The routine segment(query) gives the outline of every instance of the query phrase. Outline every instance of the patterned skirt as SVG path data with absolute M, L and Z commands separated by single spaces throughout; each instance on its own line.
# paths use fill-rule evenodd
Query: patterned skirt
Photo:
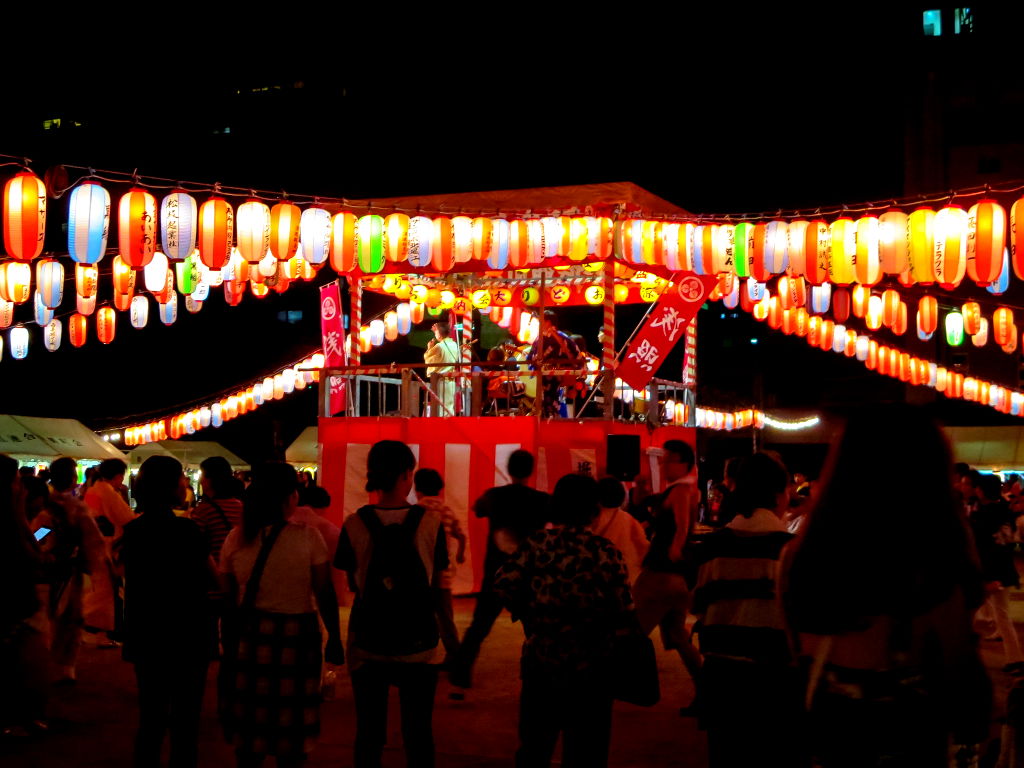
M 311 751 L 320 732 L 321 674 L 322 657 L 320 632 L 317 614 L 284 614 L 256 611 L 240 634 L 237 656 L 225 681 L 228 695 L 222 703 L 222 718 L 228 740 L 240 751 L 247 754 L 298 757 Z

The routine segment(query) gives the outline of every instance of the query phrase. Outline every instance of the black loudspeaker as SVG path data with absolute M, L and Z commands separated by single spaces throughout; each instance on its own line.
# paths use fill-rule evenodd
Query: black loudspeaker
M 633 481 L 640 472 L 641 444 L 640 435 L 608 435 L 606 439 L 607 457 L 607 473 L 623 482 Z

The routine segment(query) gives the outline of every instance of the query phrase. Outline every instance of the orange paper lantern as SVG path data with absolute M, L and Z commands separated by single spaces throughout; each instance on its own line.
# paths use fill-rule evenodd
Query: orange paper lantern
M 28 262 L 35 258 L 41 253 L 44 242 L 46 214 L 46 190 L 43 181 L 29 171 L 25 170 L 18 173 L 5 184 L 3 198 L 3 232 L 4 246 L 8 256 L 17 261 Z

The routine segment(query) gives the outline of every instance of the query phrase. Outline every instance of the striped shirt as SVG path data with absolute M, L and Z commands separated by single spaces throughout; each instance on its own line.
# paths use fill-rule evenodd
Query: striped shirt
M 226 498 L 212 499 L 205 496 L 192 513 L 191 518 L 199 527 L 214 559 L 219 562 L 221 550 L 228 533 L 235 527 L 241 524 L 243 507 L 242 501 L 236 498 Z
M 708 536 L 700 550 L 700 566 L 697 585 L 693 597 L 692 612 L 700 618 L 700 649 L 705 656 L 768 664 L 788 664 L 793 659 L 784 616 L 777 594 L 779 561 L 783 548 L 793 537 L 770 511 L 758 509 L 750 518 L 737 517 L 729 526 Z

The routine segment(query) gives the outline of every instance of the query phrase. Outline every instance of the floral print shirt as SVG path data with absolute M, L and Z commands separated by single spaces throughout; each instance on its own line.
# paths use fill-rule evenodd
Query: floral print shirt
M 626 568 L 621 554 L 610 541 L 583 528 L 565 526 L 537 531 L 525 540 L 515 555 L 500 568 L 493 587 L 515 616 L 522 620 L 526 636 L 522 659 L 523 673 L 574 673 L 599 667 L 610 656 L 614 635 L 635 626 L 635 617 Z

